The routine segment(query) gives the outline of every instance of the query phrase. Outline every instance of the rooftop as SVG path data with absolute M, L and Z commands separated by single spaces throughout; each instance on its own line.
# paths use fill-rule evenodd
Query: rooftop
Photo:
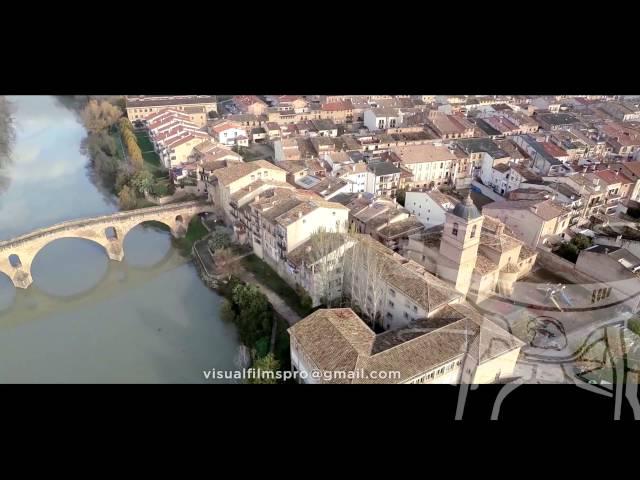
M 126 96 L 126 104 L 127 108 L 151 107 L 162 106 L 187 105 L 210 103 L 217 103 L 216 95 L 189 95 L 167 96 L 148 96 L 140 95 L 138 96 Z
M 285 171 L 269 162 L 264 160 L 256 160 L 256 161 L 248 163 L 241 162 L 235 163 L 224 168 L 217 170 L 212 175 L 217 178 L 219 182 L 226 186 L 262 168 L 281 172 L 285 172 Z
M 464 139 L 456 140 L 457 145 L 466 153 L 470 154 L 482 152 L 488 153 L 492 158 L 496 159 L 508 157 L 509 154 L 499 147 L 496 142 L 488 138 L 475 138 L 473 139 Z
M 552 126 L 568 125 L 580 122 L 575 116 L 565 113 L 541 113 L 537 115 L 536 114 L 535 118 L 543 121 Z
M 443 308 L 434 318 L 418 319 L 401 329 L 388 331 L 377 335 L 350 309 L 320 309 L 288 329 L 290 333 L 320 370 L 351 372 L 357 368 L 366 372 L 391 370 L 400 372 L 399 382 L 404 382 L 462 356 L 466 353 L 480 363 L 523 345 L 523 343 L 479 314 L 467 304 L 454 304 Z M 333 383 L 364 383 L 389 381 L 370 378 L 341 378 L 335 375 Z
M 402 164 L 411 164 L 432 162 L 441 161 L 452 161 L 456 160 L 456 156 L 445 145 L 439 146 L 431 144 L 420 144 L 422 145 L 397 146 L 391 147 L 391 151 L 396 154 Z
M 368 164 L 368 169 L 372 172 L 377 176 L 381 176 L 390 175 L 401 173 L 401 170 L 392 163 L 388 162 L 377 162 L 375 163 Z

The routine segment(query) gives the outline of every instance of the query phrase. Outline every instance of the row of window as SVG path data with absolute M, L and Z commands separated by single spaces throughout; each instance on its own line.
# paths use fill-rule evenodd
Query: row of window
M 436 371 L 433 371 L 419 378 L 412 382 L 419 384 L 426 383 L 431 380 L 441 375 L 450 371 L 455 368 L 460 366 L 461 361 L 460 359 L 456 361 L 440 368 Z

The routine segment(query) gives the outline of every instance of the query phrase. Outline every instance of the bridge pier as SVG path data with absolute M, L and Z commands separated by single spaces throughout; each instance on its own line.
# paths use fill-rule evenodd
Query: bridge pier
M 33 279 L 30 271 L 26 271 L 26 270 L 22 268 L 17 270 L 12 278 L 13 283 L 16 288 L 20 288 L 25 289 L 29 287 L 33 283 Z
M 109 259 L 117 261 L 121 261 L 124 259 L 124 255 L 123 242 L 118 238 L 113 238 L 115 239 L 110 239 L 108 243 L 105 247 Z

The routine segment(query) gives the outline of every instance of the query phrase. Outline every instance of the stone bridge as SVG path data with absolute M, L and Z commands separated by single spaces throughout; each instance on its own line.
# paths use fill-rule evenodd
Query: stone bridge
M 151 221 L 161 222 L 169 227 L 174 238 L 184 236 L 192 217 L 201 213 L 212 211 L 214 205 L 205 201 L 192 201 L 117 213 L 109 215 L 85 219 L 68 221 L 34 231 L 28 234 L 0 242 L 0 273 L 6 274 L 17 288 L 26 288 L 32 283 L 31 264 L 41 249 L 53 241 L 64 238 L 80 238 L 90 240 L 103 246 L 110 259 L 120 261 L 124 258 L 123 241 L 129 231 L 141 223 Z

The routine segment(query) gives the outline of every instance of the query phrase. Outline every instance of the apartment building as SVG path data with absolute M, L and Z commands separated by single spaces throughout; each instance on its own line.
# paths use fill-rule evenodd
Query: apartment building
M 408 191 L 405 195 L 405 208 L 421 222 L 427 229 L 444 224 L 446 212 L 452 210 L 459 200 L 436 190 L 430 191 Z
M 251 243 L 255 254 L 266 261 L 279 272 L 283 270 L 288 254 L 306 241 L 314 234 L 320 231 L 331 232 L 346 232 L 348 221 L 348 209 L 341 204 L 323 200 L 318 195 L 308 196 L 303 195 L 299 192 L 291 194 L 256 200 L 249 205 L 251 222 L 249 227 Z
M 626 162 L 621 164 L 621 172 L 628 178 L 634 182 L 633 186 L 630 188 L 629 197 L 632 200 L 636 201 L 640 201 L 640 161 L 635 161 L 633 162 Z
M 629 102 L 607 102 L 602 104 L 599 108 L 615 119 L 619 121 L 625 122 L 640 121 L 640 105 Z
M 227 146 L 232 146 L 236 145 L 243 146 L 248 146 L 249 140 L 247 130 L 239 125 L 238 123 L 227 120 L 220 120 L 210 125 L 209 128 L 211 135 L 220 143 Z
M 527 155 L 531 158 L 531 167 L 537 174 L 550 176 L 568 174 L 573 170 L 561 161 L 552 155 L 537 141 L 529 135 L 517 135 L 512 138 L 517 145 L 524 150 Z
M 267 104 L 256 96 L 254 95 L 240 95 L 232 97 L 233 104 L 243 113 L 259 116 L 266 114 L 267 110 Z
M 172 110 L 166 110 L 150 115 L 144 119 L 149 135 L 149 137 L 165 168 L 172 168 L 190 162 L 194 147 L 212 138 L 203 131 L 197 125 L 190 121 L 190 117 L 186 114 Z
M 629 128 L 619 124 L 611 123 L 603 126 L 600 130 L 606 137 L 606 142 L 609 148 L 609 155 L 622 161 L 634 159 L 635 155 L 640 148 L 640 130 Z
M 207 180 L 209 197 L 213 204 L 222 208 L 225 213 L 225 219 L 227 223 L 232 224 L 238 221 L 238 216 L 232 204 L 232 195 L 242 189 L 259 180 L 266 182 L 276 182 L 286 186 L 286 171 L 264 160 L 259 160 L 249 163 L 235 163 L 226 167 L 218 169 L 212 172 Z
M 437 134 L 442 139 L 447 139 L 470 138 L 475 136 L 475 126 L 462 116 L 454 115 L 448 115 L 442 112 L 433 110 L 429 112 L 428 119 L 429 125 Z
M 472 165 L 472 176 L 478 176 L 484 185 L 491 186 L 494 168 L 500 165 L 508 165 L 511 160 L 511 156 L 494 141 L 487 138 L 479 138 L 475 139 L 461 139 L 454 142 L 468 157 Z
M 365 191 L 371 193 L 375 196 L 395 197 L 396 192 L 399 187 L 400 177 L 402 170 L 390 162 L 379 161 L 381 162 L 369 163 L 367 166 L 366 177 L 366 184 Z
M 203 109 L 204 113 L 217 112 L 217 100 L 215 96 L 209 95 L 157 96 L 147 96 L 140 95 L 136 96 L 125 96 L 127 117 L 133 122 L 143 119 L 162 110 L 167 109 L 182 111 L 199 119 L 202 117 L 199 109 Z M 189 114 L 185 109 L 189 110 Z
M 371 109 L 364 110 L 364 126 L 371 131 L 378 131 L 400 127 L 402 123 L 402 117 L 398 109 L 392 108 L 375 108 Z
M 511 229 L 516 238 L 520 240 L 530 247 L 535 248 L 540 245 L 546 245 L 548 241 L 554 237 L 560 237 L 565 229 L 569 226 L 570 214 L 570 209 L 556 201 L 550 199 L 546 200 L 526 200 L 493 202 L 485 205 L 482 209 L 482 213 L 498 219 Z
M 440 144 L 424 144 L 422 145 L 400 146 L 391 147 L 391 161 L 409 170 L 412 174 L 412 178 L 405 181 L 406 187 L 423 188 L 428 188 L 440 186 L 454 182 L 457 169 L 457 158 L 451 149 L 444 145 Z

